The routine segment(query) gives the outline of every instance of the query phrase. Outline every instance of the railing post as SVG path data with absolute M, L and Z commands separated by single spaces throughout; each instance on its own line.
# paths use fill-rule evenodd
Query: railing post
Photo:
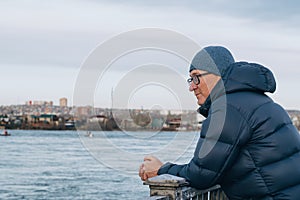
M 184 178 L 166 174 L 165 174 L 151 178 L 144 182 L 145 185 L 149 185 L 151 199 L 158 199 L 171 200 L 180 199 L 180 194 L 181 194 L 183 190 L 185 190 L 188 183 Z
M 150 191 L 150 195 L 149 199 L 154 200 L 185 200 L 189 199 L 206 200 L 229 200 L 224 193 L 218 185 L 205 190 L 198 190 L 189 186 L 189 183 L 183 178 L 167 174 L 163 174 L 155 177 L 150 178 L 144 182 L 144 185 L 149 185 Z

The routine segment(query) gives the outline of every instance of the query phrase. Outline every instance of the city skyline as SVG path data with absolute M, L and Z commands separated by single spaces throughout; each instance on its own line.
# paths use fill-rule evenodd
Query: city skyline
M 300 72 L 299 64 L 300 40 L 300 15 L 298 11 L 300 5 L 299 1 L 261 1 L 241 2 L 236 0 L 226 1 L 219 0 L 182 2 L 178 1 L 153 2 L 129 0 L 124 3 L 120 1 L 85 1 L 81 0 L 69 1 L 42 1 L 32 0 L 25 2 L 14 0 L 0 2 L 0 24 L 2 28 L 0 35 L 0 66 L 2 77 L 0 105 L 13 105 L 22 104 L 30 100 L 52 100 L 57 106 L 61 97 L 67 97 L 69 106 L 73 105 L 73 92 L 82 65 L 91 52 L 100 44 L 119 34 L 136 29 L 151 27 L 172 30 L 180 33 L 192 39 L 201 47 L 209 45 L 223 45 L 229 48 L 237 61 L 243 60 L 262 64 L 271 69 L 274 73 L 277 83 L 277 91 L 270 96 L 277 102 L 287 109 L 300 109 L 300 95 L 297 91 L 299 83 L 298 79 Z M 127 106 L 166 109 L 170 108 L 197 109 L 196 101 L 187 89 L 183 93 L 188 97 L 178 103 L 172 92 L 156 85 L 142 87 L 132 92 L 131 99 L 126 100 Z M 111 90 L 117 87 L 131 67 L 151 62 L 148 55 L 135 53 L 132 57 L 128 57 L 115 63 L 115 69 L 111 70 L 104 79 L 105 85 L 96 86 L 102 91 L 95 91 L 95 107 L 111 107 Z M 180 75 L 184 78 L 188 78 L 188 64 L 179 59 L 162 54 L 149 53 L 155 60 L 175 68 L 181 67 Z M 183 80 L 179 84 L 185 84 Z

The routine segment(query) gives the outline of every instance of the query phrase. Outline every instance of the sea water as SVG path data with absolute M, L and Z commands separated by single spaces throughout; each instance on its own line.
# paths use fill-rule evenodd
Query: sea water
M 0 137 L 0 199 L 85 199 L 89 200 L 96 199 L 143 199 L 149 196 L 149 188 L 143 184 L 138 175 L 138 169 L 145 155 L 151 154 L 159 156 L 163 162 L 168 161 L 172 161 L 182 163 L 188 162 L 192 157 L 199 133 L 195 132 L 124 132 L 120 131 L 104 132 L 92 132 L 93 137 L 85 137 L 86 132 L 68 131 L 15 130 L 9 130 L 11 136 L 5 137 Z

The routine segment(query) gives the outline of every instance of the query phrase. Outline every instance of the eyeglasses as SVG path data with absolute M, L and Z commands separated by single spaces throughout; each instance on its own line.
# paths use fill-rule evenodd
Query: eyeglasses
M 201 74 L 199 74 L 195 75 L 190 78 L 187 79 L 188 84 L 191 85 L 192 82 L 196 85 L 200 84 L 200 79 L 198 78 L 209 74 L 211 73 L 209 72 Z

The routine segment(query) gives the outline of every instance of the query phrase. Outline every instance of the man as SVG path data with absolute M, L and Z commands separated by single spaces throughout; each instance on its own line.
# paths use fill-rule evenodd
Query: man
M 273 93 L 276 88 L 275 78 L 270 70 L 258 64 L 243 62 L 235 62 L 229 50 L 219 46 L 208 46 L 195 55 L 190 67 L 189 91 L 194 92 L 200 106 L 198 111 L 206 117 L 203 123 L 198 143 L 193 158 L 188 164 L 178 165 L 171 163 L 162 164 L 155 156 L 146 156 L 143 163 L 140 167 L 139 174 L 142 180 L 161 174 L 170 174 L 183 177 L 194 187 L 204 189 L 219 183 L 229 199 L 247 199 L 264 200 L 279 199 L 296 200 L 300 199 L 300 136 L 285 110 L 264 93 L 269 92 Z

